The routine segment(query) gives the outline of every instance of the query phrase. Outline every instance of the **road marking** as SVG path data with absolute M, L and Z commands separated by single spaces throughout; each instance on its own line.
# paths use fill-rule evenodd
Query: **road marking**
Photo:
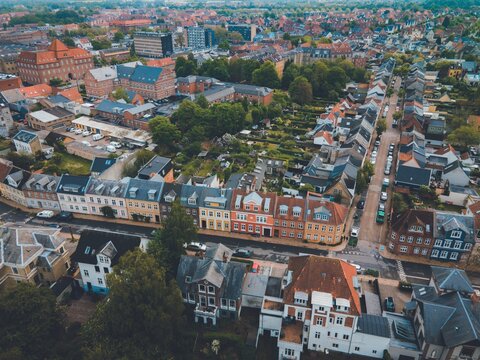
M 400 260 L 396 260 L 397 266 L 397 268 L 399 275 L 401 281 L 407 281 L 406 275 L 404 270 L 402 262 Z

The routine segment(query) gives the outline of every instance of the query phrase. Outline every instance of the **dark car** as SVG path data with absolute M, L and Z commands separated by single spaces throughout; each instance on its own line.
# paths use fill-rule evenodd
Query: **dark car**
M 70 212 L 66 211 L 62 211 L 57 215 L 57 219 L 63 221 L 67 221 L 73 219 L 73 214 Z
M 357 209 L 364 209 L 365 203 L 365 201 L 364 200 L 360 200 L 357 204 Z
M 250 250 L 244 249 L 237 249 L 233 254 L 234 257 L 245 258 L 250 258 L 252 256 L 252 252 Z
M 395 312 L 395 304 L 393 298 L 394 297 L 389 297 L 385 298 L 385 310 L 389 312 Z

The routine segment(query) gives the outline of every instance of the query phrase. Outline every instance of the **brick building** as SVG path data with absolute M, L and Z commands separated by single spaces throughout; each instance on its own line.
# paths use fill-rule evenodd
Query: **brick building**
M 85 84 L 86 92 L 88 96 L 101 97 L 106 97 L 116 88 L 117 73 L 115 65 L 110 67 L 104 67 L 100 68 L 92 69 L 86 72 L 84 80 Z
M 47 83 L 52 79 L 57 78 L 66 81 L 73 79 L 82 79 L 87 71 L 93 68 L 93 57 L 91 53 L 83 49 L 77 48 L 69 48 L 59 40 L 55 39 L 50 45 L 47 50 L 27 51 L 22 51 L 16 61 L 19 74 L 23 81 L 34 84 Z

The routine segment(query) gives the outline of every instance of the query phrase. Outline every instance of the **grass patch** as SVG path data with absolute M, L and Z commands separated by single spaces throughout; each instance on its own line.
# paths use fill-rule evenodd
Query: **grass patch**
M 10 140 L 6 139 L 0 139 L 0 151 L 2 151 L 10 148 L 11 142 Z
M 58 158 L 60 158 L 60 162 L 55 163 L 53 159 L 47 160 L 43 168 L 47 170 L 46 173 L 49 173 L 48 168 L 57 166 L 60 174 L 67 173 L 71 175 L 84 176 L 90 174 L 91 161 L 78 156 L 66 153 L 56 152 Z M 51 173 L 56 172 L 55 170 Z

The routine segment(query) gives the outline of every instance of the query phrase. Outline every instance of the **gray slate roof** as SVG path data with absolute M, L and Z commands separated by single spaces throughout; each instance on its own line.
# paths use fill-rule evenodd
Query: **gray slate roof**
M 357 329 L 358 332 L 386 338 L 390 338 L 390 333 L 389 324 L 387 318 L 378 315 L 362 314 L 362 316 L 358 318 Z
M 432 277 L 436 283 L 437 287 L 443 290 L 464 292 L 469 294 L 474 292 L 472 285 L 465 271 L 460 269 L 450 268 L 443 267 L 431 266 L 432 272 Z

